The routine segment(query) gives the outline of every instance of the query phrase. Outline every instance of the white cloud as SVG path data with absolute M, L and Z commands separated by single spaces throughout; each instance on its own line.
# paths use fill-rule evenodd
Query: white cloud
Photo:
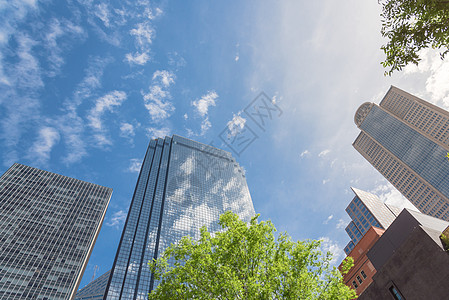
M 112 215 L 112 216 L 106 223 L 107 226 L 113 227 L 117 227 L 118 228 L 122 226 L 126 220 L 127 216 L 127 212 L 123 210 L 121 210 L 116 212 Z
M 200 135 L 202 136 L 205 135 L 205 134 L 211 127 L 212 126 L 210 121 L 209 120 L 207 116 L 202 122 L 201 125 L 201 131 Z
M 310 155 L 310 151 L 306 149 L 306 150 L 303 151 L 300 155 L 301 158 L 307 155 Z
M 244 127 L 246 122 L 246 119 L 240 116 L 241 112 L 240 112 L 236 115 L 237 114 L 233 114 L 233 116 L 232 120 L 227 123 L 227 125 L 230 135 L 233 136 L 237 135 Z
M 332 214 L 329 216 L 328 217 L 323 223 L 324 224 L 328 224 L 330 220 L 332 220 L 334 216 Z
M 136 28 L 133 28 L 130 32 L 131 35 L 135 36 L 137 43 L 140 47 L 142 49 L 146 49 L 147 46 L 152 43 L 152 39 L 154 35 L 154 30 L 147 21 L 142 23 L 138 23 Z
M 59 132 L 55 128 L 49 127 L 43 127 L 39 129 L 39 133 L 33 145 L 29 150 L 30 154 L 29 153 L 29 158 L 39 165 L 46 164 L 50 158 L 50 153 L 53 147 L 59 142 L 60 138 Z
M 64 19 L 60 20 L 53 18 L 50 23 L 49 30 L 45 36 L 45 41 L 44 45 L 47 50 L 49 54 L 47 58 L 50 66 L 47 72 L 48 76 L 53 77 L 59 74 L 61 66 L 64 64 L 64 59 L 62 56 L 64 50 L 58 42 L 62 37 L 67 36 L 71 39 L 84 37 L 85 35 L 83 28 L 68 21 Z
M 168 87 L 172 84 L 174 83 L 175 76 L 172 72 L 165 70 L 158 70 L 156 71 L 155 71 L 152 78 L 153 80 L 154 81 L 159 79 L 161 83 L 162 83 L 164 87 Z
M 215 106 L 216 102 L 215 101 L 218 97 L 217 93 L 215 91 L 211 91 L 204 95 L 199 99 L 196 100 L 192 102 L 192 104 L 196 109 L 196 110 L 202 118 L 203 117 L 207 115 L 208 113 L 209 106 Z
M 235 58 L 236 63 L 239 59 L 239 55 L 236 55 Z
M 322 181 L 323 186 L 324 185 L 328 183 L 330 180 L 331 179 L 325 179 L 323 180 Z
M 121 123 L 120 128 L 120 136 L 124 137 L 131 138 L 135 136 L 135 132 L 134 127 L 132 124 L 124 122 L 125 123 Z
M 183 116 L 186 121 L 188 118 L 188 116 L 186 112 Z
M 333 256 L 332 261 L 331 259 L 331 264 L 335 264 L 339 260 L 342 255 L 343 251 L 341 247 L 334 241 L 332 240 L 328 237 L 320 237 L 319 239 L 321 242 L 321 248 L 324 253 L 331 252 Z
M 163 138 L 170 135 L 170 129 L 166 127 L 162 128 L 148 128 L 147 131 L 147 136 L 152 139 L 159 138 Z
M 148 52 L 143 52 L 141 53 L 137 52 L 135 53 L 127 53 L 125 57 L 125 60 L 129 63 L 131 64 L 144 65 L 150 60 L 150 55 L 149 57 Z
M 130 164 L 128 170 L 130 172 L 140 172 L 141 167 L 142 163 L 141 159 L 133 158 L 134 159 L 130 159 Z
M 109 6 L 105 3 L 101 3 L 95 6 L 94 14 L 102 21 L 103 21 L 105 27 L 109 27 L 110 25 L 110 13 L 108 7 Z
M 84 131 L 84 122 L 77 112 L 78 107 L 86 100 L 92 97 L 96 90 L 101 87 L 101 80 L 105 67 L 113 61 L 109 58 L 97 57 L 89 60 L 89 64 L 85 72 L 85 76 L 77 86 L 72 97 L 67 99 L 63 102 L 64 112 L 65 114 L 57 118 L 54 123 L 58 128 L 62 134 L 63 139 L 66 146 L 67 154 L 64 158 L 63 161 L 68 164 L 74 163 L 80 161 L 83 157 L 87 155 L 87 146 L 85 142 Z
M 339 219 L 336 226 L 337 229 L 345 229 L 347 225 L 345 221 L 343 219 Z
M 104 113 L 108 111 L 113 112 L 114 108 L 121 105 L 125 101 L 127 97 L 125 92 L 116 90 L 109 93 L 97 99 L 94 107 L 90 111 L 87 117 L 90 126 L 95 132 L 94 137 L 96 141 L 98 146 L 111 145 L 112 143 L 104 134 L 106 130 L 103 126 L 103 122 L 102 118 Z
M 99 131 L 103 131 L 102 115 L 107 111 L 113 112 L 114 107 L 119 106 L 126 100 L 127 96 L 125 92 L 115 90 L 97 99 L 95 105 L 91 110 L 87 118 L 90 122 L 90 126 L 95 130 Z
M 318 155 L 318 157 L 323 157 L 327 155 L 331 152 L 329 149 L 328 149 L 321 151 Z
M 144 102 L 145 106 L 149 113 L 153 122 L 159 122 L 168 118 L 175 109 L 172 103 L 166 99 L 172 98 L 168 90 L 167 90 L 174 81 L 175 75 L 169 71 L 163 70 L 164 71 L 156 70 L 153 75 L 152 83 L 149 88 L 149 93 L 143 94 Z
M 393 206 L 400 208 L 400 209 L 407 208 L 417 211 L 419 210 L 409 201 L 395 188 L 389 183 L 386 184 L 380 185 L 379 185 L 373 190 L 368 192 L 375 194 L 373 195 L 377 195 L 380 199 L 382 201 Z

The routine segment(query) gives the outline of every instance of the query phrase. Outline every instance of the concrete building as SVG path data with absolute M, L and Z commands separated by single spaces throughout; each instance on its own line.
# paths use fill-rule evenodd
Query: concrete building
M 112 189 L 94 184 L 19 164 L 14 164 L 0 178 L 0 299 L 73 299 L 102 224 L 107 207 L 112 193 Z
M 219 216 L 226 211 L 230 210 L 236 213 L 244 220 L 249 222 L 255 213 L 243 170 L 228 152 L 178 136 L 151 140 L 143 162 L 116 256 L 108 283 L 105 299 L 147 299 L 149 291 L 157 286 L 147 265 L 148 261 L 158 257 L 170 244 L 178 241 L 184 236 L 188 235 L 199 239 L 200 229 L 204 224 L 210 232 L 217 231 L 221 228 L 218 222 Z
M 375 227 L 371 227 L 357 244 L 354 248 L 347 256 L 352 257 L 354 261 L 354 265 L 347 274 L 343 276 L 344 283 L 348 286 L 356 290 L 357 294 L 360 294 L 371 284 L 373 275 L 377 272 L 373 265 L 367 257 L 367 253 L 383 234 L 385 230 Z M 341 264 L 339 268 L 341 271 Z
M 352 251 L 357 244 L 363 237 L 372 225 L 373 226 L 385 230 L 394 220 L 400 212 L 399 208 L 384 203 L 375 195 L 362 190 L 351 187 L 352 191 L 354 192 L 355 196 L 346 209 L 346 211 L 352 220 L 345 229 L 351 239 L 344 249 L 347 256 Z
M 405 299 L 409 300 L 420 299 L 448 299 L 449 267 L 449 254 L 444 250 L 439 235 L 449 226 L 448 222 L 410 210 L 405 208 L 368 252 L 367 256 L 377 271 L 373 277 L 373 281 L 357 299 L 363 300 L 368 299 Z
M 352 145 L 394 186 L 412 203 L 423 213 L 445 220 L 449 220 L 449 164 L 445 155 L 449 152 L 449 112 L 397 88 L 392 86 L 379 105 L 367 102 L 361 105 L 355 115 L 354 121 L 361 132 Z

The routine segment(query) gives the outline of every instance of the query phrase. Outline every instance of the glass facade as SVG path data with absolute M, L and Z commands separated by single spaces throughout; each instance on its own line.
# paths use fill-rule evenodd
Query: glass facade
M 198 239 L 201 227 L 205 225 L 210 232 L 219 231 L 218 217 L 224 212 L 230 210 L 238 214 L 247 223 L 255 214 L 243 170 L 228 152 L 178 136 L 151 140 L 141 168 L 137 184 L 111 274 L 105 299 L 147 299 L 149 291 L 158 284 L 153 279 L 147 263 L 164 251 L 170 244 L 175 243 L 187 234 Z
M 346 211 L 352 220 L 345 229 L 351 240 L 344 249 L 345 253 L 348 255 L 366 233 L 372 226 L 383 229 L 386 229 L 394 220 L 400 212 L 398 208 L 384 203 L 376 196 L 370 193 L 352 187 L 355 196 L 346 209 Z
M 357 138 L 353 145 L 380 173 L 423 213 L 445 220 L 449 220 L 449 166 L 446 155 L 449 151 L 449 112 L 392 86 L 379 106 L 372 103 L 364 103 L 356 113 L 355 122 L 362 131 Z
M 74 300 L 102 300 L 104 297 L 105 290 L 107 285 L 110 273 L 110 270 L 87 285 L 83 288 L 77 291 Z
M 72 299 L 80 282 L 82 274 L 100 229 L 112 193 L 112 189 L 57 174 L 18 164 L 14 164 L 7 172 L 0 177 L 0 299 Z

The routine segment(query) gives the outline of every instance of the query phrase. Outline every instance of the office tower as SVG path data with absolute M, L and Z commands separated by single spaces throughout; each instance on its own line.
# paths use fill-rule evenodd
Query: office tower
M 372 226 L 383 229 L 386 229 L 393 222 L 396 217 L 400 213 L 400 209 L 382 202 L 376 195 L 351 187 L 355 195 L 353 199 L 346 208 L 346 211 L 352 220 L 345 229 L 351 239 L 351 240 L 344 249 L 347 256 L 369 229 Z
M 376 273 L 372 278 L 372 282 L 360 295 L 358 299 L 362 300 L 367 299 L 448 299 L 447 283 L 449 282 L 449 257 L 440 238 L 441 233 L 448 227 L 449 222 L 413 211 L 404 209 L 368 252 L 367 257 L 376 269 Z
M 355 114 L 354 121 L 361 131 L 353 145 L 383 176 L 423 213 L 449 221 L 449 163 L 446 157 L 449 150 L 449 112 L 416 97 L 395 87 L 391 87 L 379 105 L 369 102 L 362 104 Z
M 243 170 L 228 152 L 175 135 L 174 136 L 151 140 L 142 164 L 141 169 L 111 273 L 106 293 L 105 299 L 147 299 L 149 291 L 156 287 L 147 263 L 157 257 L 172 243 L 176 243 L 184 236 L 189 235 L 196 239 L 199 238 L 200 228 L 204 225 L 212 232 L 220 230 L 218 222 L 219 216 L 226 211 L 230 210 L 236 213 L 245 221 L 249 221 L 255 213 Z
M 0 178 L 0 299 L 72 299 L 77 289 L 89 257 L 100 229 L 112 193 L 112 189 L 16 163 L 5 172 Z
M 102 300 L 104 297 L 105 290 L 107 285 L 110 273 L 110 271 L 107 272 L 91 282 L 77 292 L 75 296 L 74 300 Z

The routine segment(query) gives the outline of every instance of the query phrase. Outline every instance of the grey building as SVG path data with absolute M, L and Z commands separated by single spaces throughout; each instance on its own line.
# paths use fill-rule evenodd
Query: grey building
M 404 209 L 396 219 L 367 253 L 368 258 L 378 272 L 372 277 L 373 281 L 358 298 L 359 300 L 370 299 L 405 299 L 409 300 L 428 299 L 448 299 L 447 285 L 449 281 L 449 254 L 445 251 L 439 236 L 448 226 L 448 222 L 410 210 Z
M 110 274 L 110 270 L 88 284 L 77 292 L 75 297 L 74 300 L 102 300 L 104 296 L 105 291 L 108 281 Z
M 147 299 L 149 293 L 157 284 L 153 279 L 147 263 L 164 251 L 171 243 L 175 243 L 188 234 L 194 238 L 199 238 L 200 228 L 204 225 L 212 232 L 221 229 L 218 223 L 219 215 L 229 210 L 237 213 L 244 221 L 249 221 L 255 213 L 246 181 L 244 171 L 228 152 L 175 135 L 174 136 L 151 140 L 142 164 L 141 169 L 111 273 L 105 299 Z
M 449 151 L 449 112 L 442 109 L 404 91 L 392 86 L 384 97 L 379 106 L 369 102 L 362 104 L 355 114 L 354 120 L 361 132 L 352 145 L 394 186 L 412 203 L 423 213 L 445 220 L 449 220 L 449 165 L 446 156 Z
M 101 227 L 108 204 L 112 193 L 112 189 L 94 184 L 19 164 L 14 164 L 0 178 L 0 299 L 72 299 L 77 289 L 89 257 Z
M 351 187 L 355 195 L 353 199 L 346 208 L 346 211 L 352 220 L 345 229 L 351 240 L 344 249 L 347 256 L 365 234 L 372 226 L 386 230 L 399 214 L 401 210 L 398 208 L 382 202 L 377 196 L 365 191 Z

